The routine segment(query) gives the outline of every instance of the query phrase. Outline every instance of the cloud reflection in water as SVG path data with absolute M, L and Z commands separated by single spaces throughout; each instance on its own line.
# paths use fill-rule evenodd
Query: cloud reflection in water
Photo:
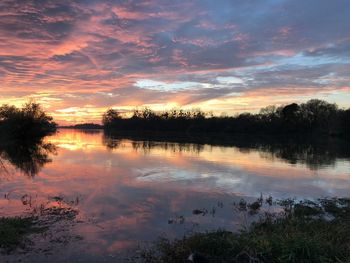
M 347 154 L 335 155 L 332 162 L 312 168 L 302 161 L 293 164 L 287 160 L 277 156 L 266 155 L 266 149 L 237 147 L 233 146 L 215 146 L 184 143 L 133 141 L 129 139 L 115 139 L 104 137 L 102 132 L 87 132 L 71 130 L 62 130 L 48 140 L 57 146 L 57 155 L 52 156 L 52 162 L 48 163 L 30 180 L 22 176 L 15 176 L 1 182 L 0 197 L 11 191 L 10 200 L 0 199 L 0 210 L 9 214 L 17 212 L 23 209 L 19 199 L 24 193 L 44 200 L 49 196 L 63 196 L 70 199 L 80 196 L 78 208 L 81 216 L 85 218 L 84 222 L 75 226 L 74 231 L 85 238 L 80 243 L 69 245 L 65 251 L 65 259 L 71 259 L 83 252 L 102 256 L 109 253 L 114 254 L 134 246 L 143 241 L 152 240 L 161 235 L 173 237 L 194 229 L 201 230 L 222 227 L 236 230 L 242 219 L 232 208 L 232 203 L 239 200 L 242 196 L 256 198 L 262 193 L 276 197 L 296 197 L 303 198 L 335 195 L 347 196 L 350 186 L 350 162 Z M 193 209 L 206 209 L 210 212 L 215 207 L 216 211 L 215 217 L 209 214 L 204 216 L 192 214 Z M 224 207 L 217 207 L 218 202 L 223 203 Z M 178 220 L 183 215 L 184 221 Z

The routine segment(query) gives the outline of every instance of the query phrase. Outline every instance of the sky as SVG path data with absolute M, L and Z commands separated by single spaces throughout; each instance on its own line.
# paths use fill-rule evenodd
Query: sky
M 345 108 L 350 106 L 350 2 L 346 0 L 213 0 L 146 0 L 142 1 L 92 0 L 0 0 L 0 104 L 13 104 L 19 106 L 30 100 L 40 103 L 59 124 L 71 124 L 85 122 L 100 122 L 101 114 L 111 107 L 127 112 L 135 108 L 149 107 L 155 110 L 170 109 L 176 107 L 197 108 L 217 114 L 231 115 L 245 111 L 256 112 L 262 107 L 274 104 L 281 105 L 293 102 L 301 103 L 313 98 L 323 99 Z

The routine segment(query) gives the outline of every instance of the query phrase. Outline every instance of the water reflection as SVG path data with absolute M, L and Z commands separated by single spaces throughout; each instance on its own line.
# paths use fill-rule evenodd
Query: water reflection
M 132 248 L 145 241 L 151 241 L 160 236 L 179 237 L 185 232 L 195 230 L 207 230 L 219 228 L 235 229 L 247 221 L 233 209 L 233 203 L 239 203 L 241 198 L 256 200 L 260 193 L 277 198 L 291 197 L 308 198 L 327 196 L 348 196 L 350 188 L 350 163 L 347 151 L 340 146 L 321 145 L 294 147 L 288 146 L 284 151 L 282 145 L 257 144 L 252 142 L 209 145 L 205 143 L 157 141 L 104 136 L 102 132 L 85 132 L 73 130 L 61 130 L 58 134 L 48 138 L 48 142 L 57 145 L 57 155 L 50 155 L 53 162 L 48 163 L 39 169 L 37 175 L 29 180 L 23 176 L 13 176 L 8 180 L 0 181 L 0 213 L 8 215 L 16 215 L 23 211 L 23 203 L 21 199 L 25 194 L 34 198 L 37 203 L 45 202 L 48 197 L 63 197 L 70 201 L 79 196 L 79 202 L 75 205 L 83 222 L 74 226 L 72 231 L 83 238 L 82 241 L 67 245 L 63 254 L 59 252 L 50 257 L 50 262 L 75 262 L 77 258 L 84 262 L 120 262 L 115 257 L 125 249 Z M 48 258 L 39 258 L 33 255 L 32 262 L 48 262 Z M 315 169 L 311 163 L 316 163 Z
M 33 177 L 40 172 L 44 165 L 52 161 L 49 156 L 56 153 L 56 148 L 54 144 L 41 141 L 32 142 L 28 141 L 25 142 L 19 141 L 9 143 L 4 143 L 0 144 L 0 167 L 2 171 L 6 173 L 8 172 L 7 165 L 8 163 L 13 166 L 26 176 Z
M 220 141 L 216 139 L 216 145 L 226 147 L 235 147 L 242 153 L 259 152 L 261 157 L 266 158 L 272 161 L 277 158 L 292 164 L 305 164 L 310 170 L 317 170 L 326 166 L 335 166 L 336 160 L 341 158 L 346 159 L 350 159 L 350 142 L 333 139 L 313 140 L 294 139 L 290 140 L 280 139 L 278 140 L 254 138 L 248 138 L 244 137 L 236 140 L 224 138 Z M 132 141 L 133 149 L 147 153 L 161 149 L 165 151 L 178 152 L 186 152 L 199 153 L 209 149 L 204 147 L 207 141 L 205 138 L 196 138 L 195 143 L 185 142 L 187 140 L 191 141 L 194 138 L 181 138 L 180 142 L 158 141 L 146 141 L 147 137 L 142 137 L 143 140 Z M 108 134 L 103 134 L 103 144 L 109 149 L 115 149 L 120 147 L 122 141 L 121 137 L 112 136 Z M 171 137 L 166 140 L 174 139 Z M 130 140 L 134 138 L 129 136 Z M 135 137 L 138 139 L 141 137 Z
M 350 146 L 349 142 L 336 140 L 310 141 L 302 141 L 290 141 L 286 143 L 266 142 L 261 142 L 254 144 L 250 144 L 248 142 L 236 146 L 242 149 L 246 149 L 248 153 L 251 149 L 260 151 L 262 157 L 270 159 L 278 158 L 286 161 L 291 164 L 305 164 L 310 170 L 317 170 L 323 167 L 331 166 L 334 167 L 337 159 L 350 159 Z

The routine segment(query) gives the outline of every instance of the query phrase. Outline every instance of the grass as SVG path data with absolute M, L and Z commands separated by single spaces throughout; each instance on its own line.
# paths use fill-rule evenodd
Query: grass
M 350 262 L 350 199 L 321 199 L 314 202 L 305 200 L 300 202 L 293 200 L 284 200 L 277 203 L 283 207 L 283 213 L 266 213 L 259 221 L 252 224 L 250 228 L 237 233 L 221 230 L 211 232 L 190 234 L 181 239 L 171 240 L 160 238 L 152 247 L 142 250 L 141 261 L 146 262 L 164 262 L 171 263 L 184 262 L 193 251 L 205 255 L 210 262 L 284 262 Z M 250 209 L 257 209 L 257 204 L 253 203 Z M 244 201 L 237 204 L 240 211 Z
M 48 231 L 55 232 L 58 228 L 62 234 L 63 230 L 67 230 L 67 226 L 72 222 L 74 222 L 79 212 L 79 211 L 72 206 L 75 205 L 74 201 L 67 201 L 60 197 L 54 197 L 46 204 L 42 204 L 38 206 L 34 206 L 31 211 L 27 216 L 4 217 L 0 217 L 0 254 L 8 254 L 15 253 L 18 248 L 25 250 L 32 249 L 33 241 L 31 235 L 43 233 Z M 67 235 L 53 235 L 53 239 L 47 243 L 61 243 L 61 239 L 65 242 L 71 238 L 68 232 Z M 55 204 L 51 206 L 51 200 Z
M 44 228 L 37 225 L 37 218 L 32 216 L 28 217 L 0 217 L 0 249 L 4 251 L 10 251 L 16 248 L 21 245 L 23 245 L 29 235 L 34 233 L 38 233 L 44 231 Z

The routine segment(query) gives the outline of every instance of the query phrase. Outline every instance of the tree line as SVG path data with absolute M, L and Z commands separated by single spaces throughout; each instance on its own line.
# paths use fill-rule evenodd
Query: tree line
M 165 131 L 193 133 L 230 133 L 253 134 L 265 134 L 269 135 L 280 134 L 313 134 L 337 136 L 344 136 L 348 137 L 350 133 L 350 109 L 341 109 L 335 104 L 317 99 L 313 99 L 301 104 L 294 103 L 278 107 L 274 106 L 269 106 L 261 109 L 259 113 L 242 113 L 235 116 L 225 116 L 217 117 L 199 110 L 191 110 L 175 109 L 167 111 L 156 112 L 148 108 L 134 110 L 131 117 L 127 118 L 123 118 L 120 111 L 113 109 L 109 109 L 103 114 L 102 121 L 104 127 L 107 132 L 127 131 L 157 131 L 161 132 Z

